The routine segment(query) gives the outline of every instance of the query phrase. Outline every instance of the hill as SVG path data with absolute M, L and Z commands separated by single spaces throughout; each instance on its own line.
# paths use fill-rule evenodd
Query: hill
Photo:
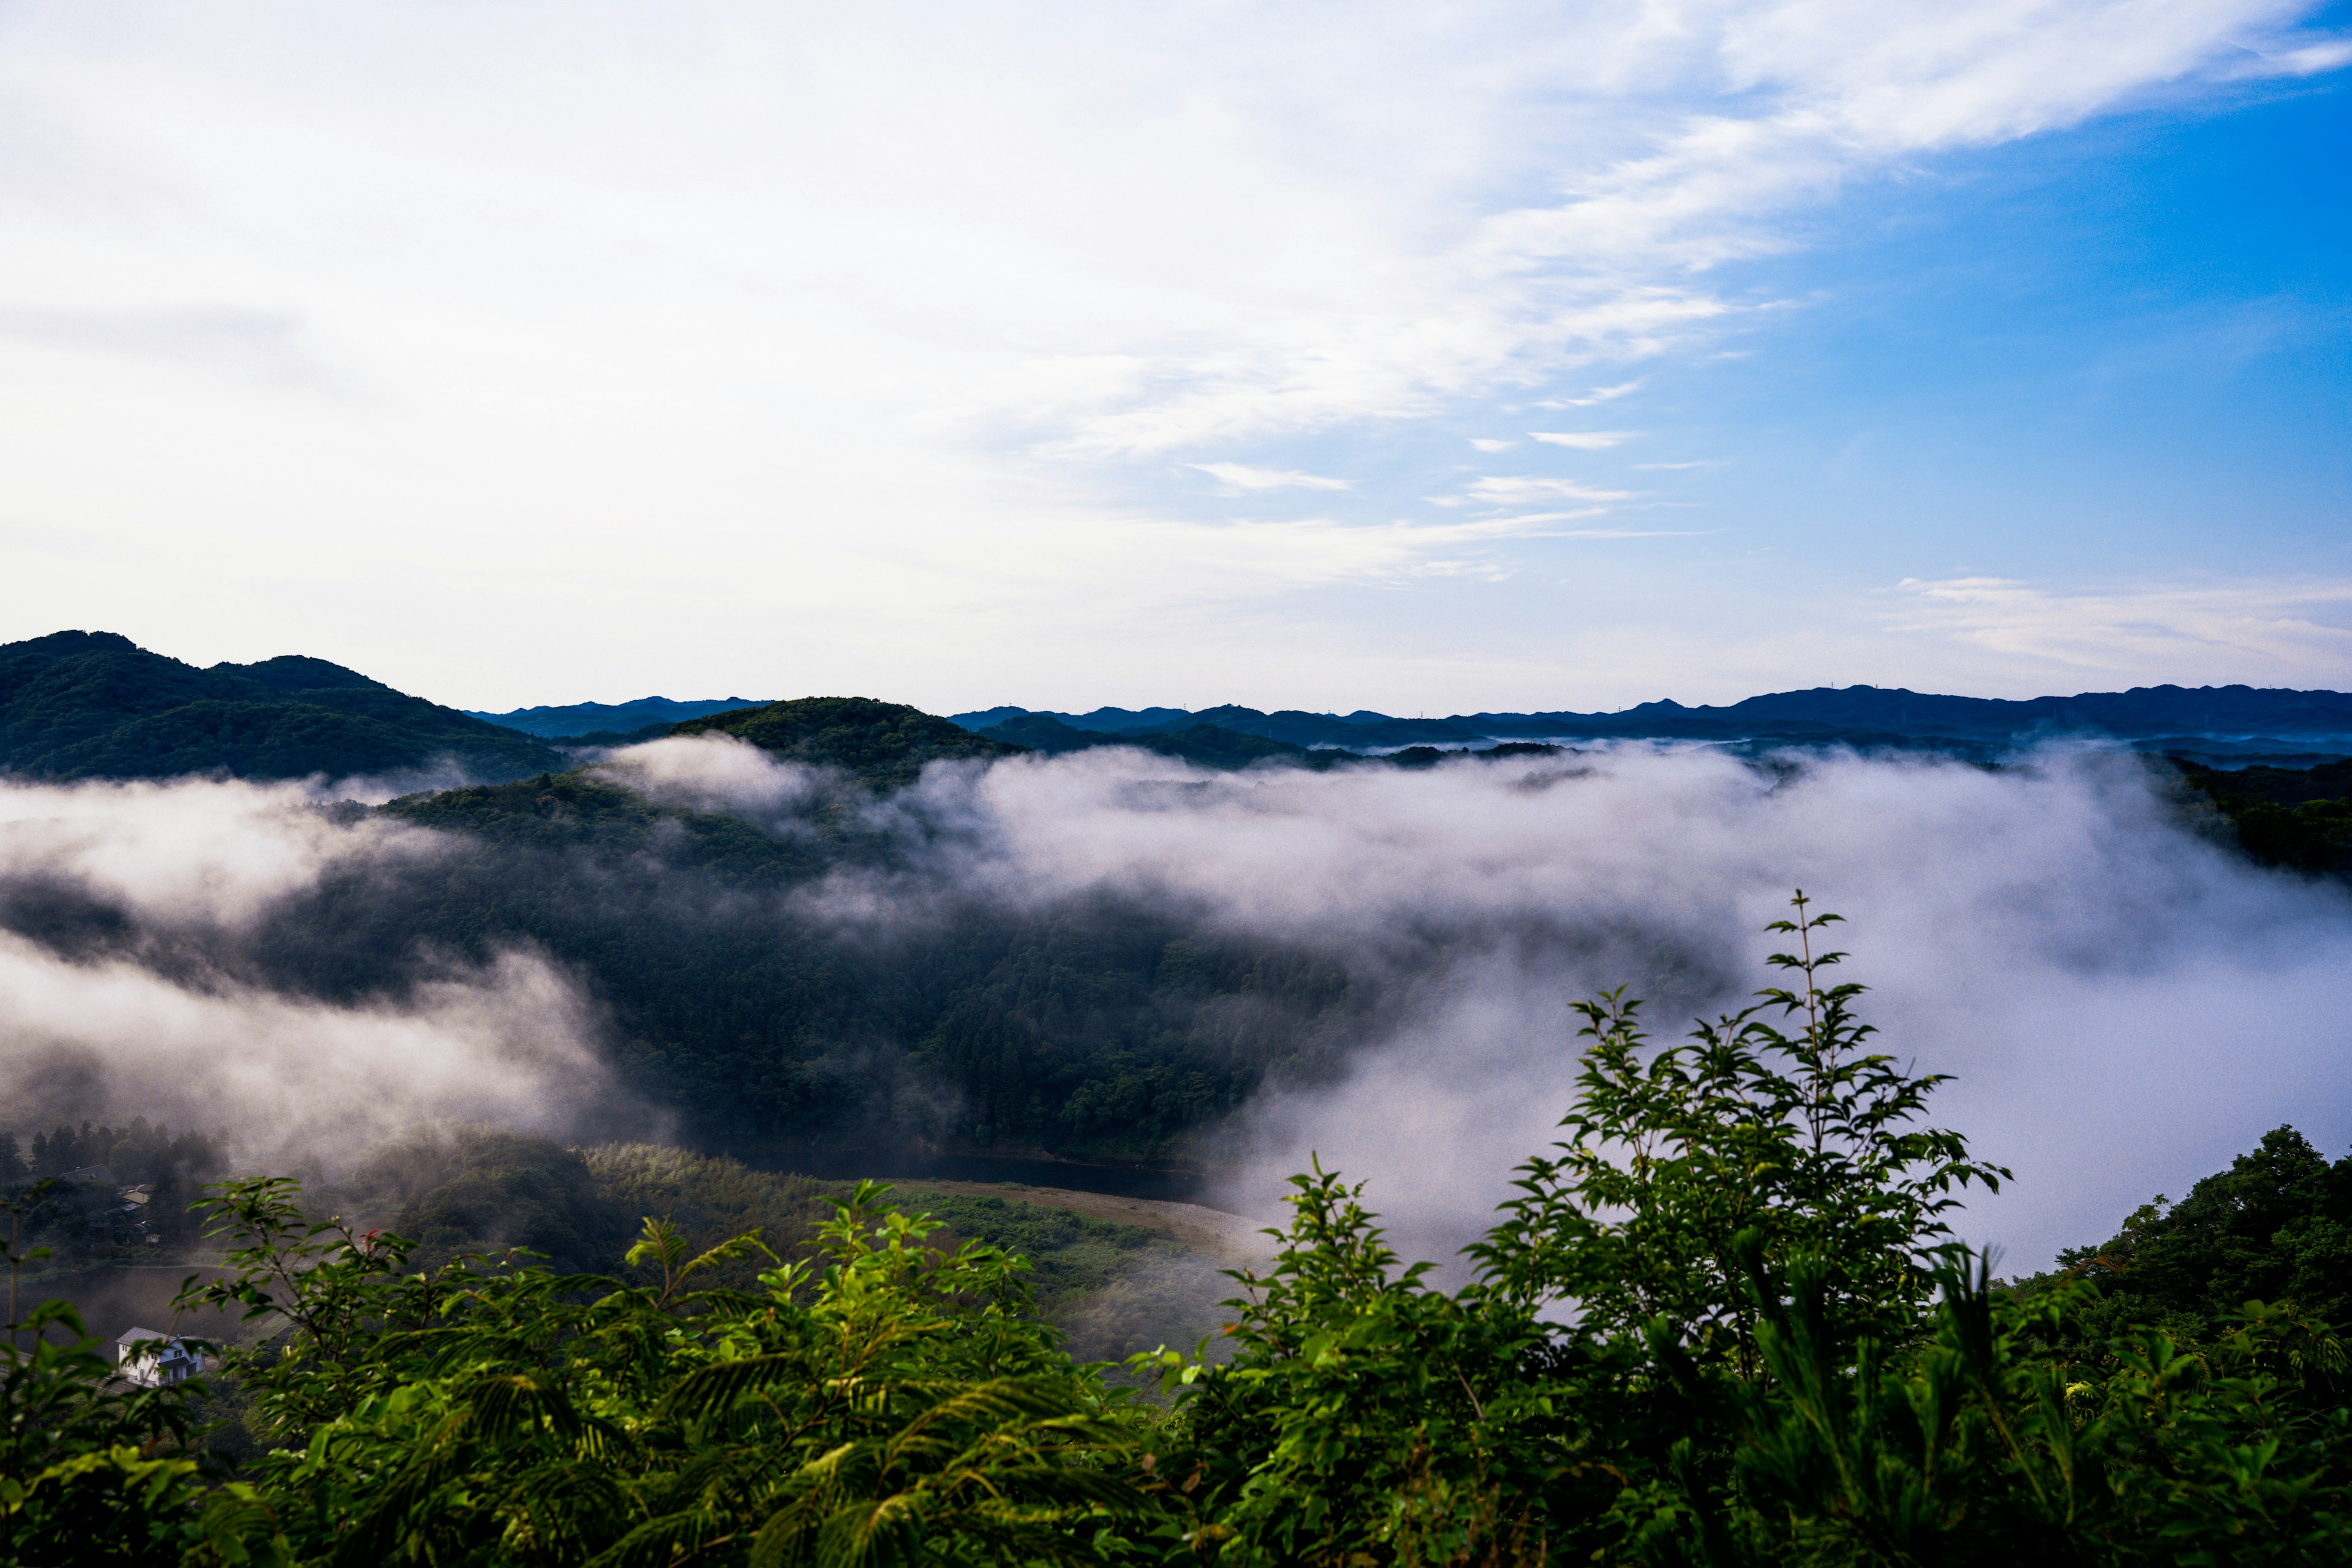
M 452 763 L 477 778 L 509 779 L 567 765 L 563 755 L 535 739 L 413 696 L 325 660 L 289 655 L 248 665 L 221 663 L 204 669 L 144 649 L 115 633 L 68 631 L 0 647 L 0 769 L 43 778 L 152 778 L 217 772 L 256 780 L 389 773 Z
M 678 701 L 654 695 L 617 704 L 593 702 L 523 708 L 501 713 L 467 710 L 469 716 L 514 730 L 549 739 L 580 739 L 610 735 L 626 736 L 717 713 L 768 705 L 769 700 L 735 698 Z
M 673 735 L 719 733 L 733 735 L 792 761 L 838 766 L 874 788 L 898 788 L 913 783 L 929 762 L 956 759 L 984 760 L 1018 754 L 1025 748 L 984 736 L 911 707 L 863 698 L 812 697 L 688 721 L 674 727 Z

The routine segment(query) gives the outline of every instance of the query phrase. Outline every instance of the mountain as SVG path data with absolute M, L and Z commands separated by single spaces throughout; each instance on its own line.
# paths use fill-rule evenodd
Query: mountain
M 1116 731 L 1128 736 L 1173 732 L 1203 724 L 1303 747 L 1375 751 L 1425 745 L 1457 747 L 1500 740 L 1652 739 L 1804 745 L 1907 746 L 1980 752 L 2047 738 L 2091 734 L 2213 759 L 2352 752 L 2352 694 L 2238 686 L 2194 688 L 2166 686 L 2019 700 L 1969 698 L 1860 686 L 1769 693 L 1724 706 L 1688 707 L 1666 699 L 1612 712 L 1478 712 L 1437 719 L 1403 719 L 1361 710 L 1345 715 L 1224 706 L 1198 710 L 1099 709 L 1082 716 L 1002 707 L 956 718 L 975 729 L 1044 719 L 1079 731 Z
M 983 737 L 1048 755 L 1103 746 L 1132 746 L 1214 767 L 1236 768 L 1269 759 L 1309 765 L 1318 759 L 1305 747 L 1246 731 L 1209 723 L 1197 723 L 1176 730 L 1108 731 L 1081 729 L 1048 714 L 1025 713 L 979 731 Z
M 469 716 L 540 737 L 568 739 L 595 735 L 630 734 L 712 714 L 767 705 L 772 700 L 727 699 L 678 701 L 656 695 L 616 704 L 592 702 L 517 709 L 502 713 L 467 710 Z
M 2352 694 L 2241 686 L 2189 689 L 2167 686 L 2016 700 L 1969 698 L 1864 686 L 1817 689 L 1762 695 L 1722 707 L 1688 707 L 1668 700 L 1642 704 L 1619 713 L 1473 714 L 1464 721 L 1492 730 L 1537 727 L 1594 734 L 1718 730 L 1727 733 L 1814 730 L 1842 731 L 1866 729 L 1918 737 L 1945 736 L 1989 742 L 2090 732 L 2138 742 L 2192 736 L 2221 741 L 2290 740 L 2339 742 L 2352 738 Z
M 898 788 L 914 782 L 926 763 L 941 759 L 984 759 L 1018 754 L 1025 748 L 977 734 L 953 722 L 910 707 L 862 698 L 804 698 L 686 721 L 674 727 L 672 735 L 728 733 L 793 761 L 837 765 L 874 788 Z
M 565 767 L 565 757 L 535 739 L 407 694 L 325 660 L 296 656 L 201 668 L 141 648 L 125 637 L 105 632 L 68 631 L 0 647 L 0 771 L 58 779 L 162 777 L 216 772 L 256 780 L 387 773 L 452 763 L 478 779 L 503 780 Z
M 1104 706 L 1083 715 L 1059 714 L 1040 714 L 1074 730 L 1113 734 L 1160 729 L 1191 722 L 1194 717 L 1183 709 L 1152 708 L 1138 710 Z M 949 716 L 951 721 L 975 731 L 987 730 L 1030 714 L 1032 710 L 1009 705 Z

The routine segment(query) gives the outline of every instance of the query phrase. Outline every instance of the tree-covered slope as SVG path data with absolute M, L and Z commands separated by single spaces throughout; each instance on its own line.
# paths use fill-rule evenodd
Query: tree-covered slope
M 953 722 L 907 706 L 862 698 L 812 697 L 684 721 L 672 729 L 673 735 L 730 734 L 792 761 L 840 767 L 874 788 L 897 788 L 913 783 L 925 764 L 937 760 L 985 760 L 1018 754 L 1024 748 L 976 734 Z
M 409 695 L 324 660 L 289 655 L 250 665 L 220 664 L 204 669 L 145 650 L 116 634 L 70 631 L 0 647 L 0 768 L 29 776 L 62 779 L 166 777 L 214 772 L 258 780 L 387 773 L 451 763 L 480 778 L 509 778 L 566 765 L 562 754 L 528 737 Z

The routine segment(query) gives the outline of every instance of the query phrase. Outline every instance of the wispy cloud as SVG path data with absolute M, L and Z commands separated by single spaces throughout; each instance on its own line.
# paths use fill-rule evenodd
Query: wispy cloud
M 1538 403 L 1538 406 L 1554 409 L 1591 406 L 1626 395 L 1639 388 L 1642 383 L 1636 380 L 1604 388 L 1596 388 L 1582 397 L 1567 397 L 1544 400 Z
M 1887 616 L 1891 630 L 1941 634 L 2011 658 L 2071 671 L 2125 679 L 2167 679 L 2196 683 L 2278 684 L 2290 676 L 2299 684 L 2331 678 L 2337 685 L 2352 683 L 2352 580 L 2336 579 L 2184 585 L 2164 584 L 2059 588 L 1994 577 L 1966 577 L 1934 581 L 1905 579 L 1895 586 L 1901 601 Z
M 1608 502 L 1628 500 L 1633 492 L 1596 489 L 1570 479 L 1537 477 L 1505 477 L 1490 476 L 1478 479 L 1466 488 L 1471 497 L 1489 503 L 1507 506 L 1538 504 L 1549 499 Z
M 1474 438 L 1469 439 L 1469 444 L 1479 452 L 1491 454 L 1509 449 L 1518 445 L 1515 440 L 1496 438 Z
M 1601 450 L 1611 448 L 1634 437 L 1639 433 L 1628 431 L 1596 431 L 1592 432 L 1529 432 L 1531 438 L 1541 443 L 1584 450 Z
M 1273 470 L 1228 462 L 1187 465 L 1237 489 L 1248 491 L 1266 491 L 1286 489 L 1347 490 L 1353 488 L 1349 480 L 1293 470 Z

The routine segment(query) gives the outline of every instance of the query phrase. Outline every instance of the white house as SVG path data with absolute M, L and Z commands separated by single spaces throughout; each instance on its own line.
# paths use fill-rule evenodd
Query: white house
M 115 1342 L 119 1373 L 124 1380 L 148 1388 L 176 1384 L 204 1370 L 204 1358 L 176 1337 L 148 1329 L 133 1327 Z M 138 1348 L 150 1342 L 163 1342 L 158 1349 L 145 1352 Z

